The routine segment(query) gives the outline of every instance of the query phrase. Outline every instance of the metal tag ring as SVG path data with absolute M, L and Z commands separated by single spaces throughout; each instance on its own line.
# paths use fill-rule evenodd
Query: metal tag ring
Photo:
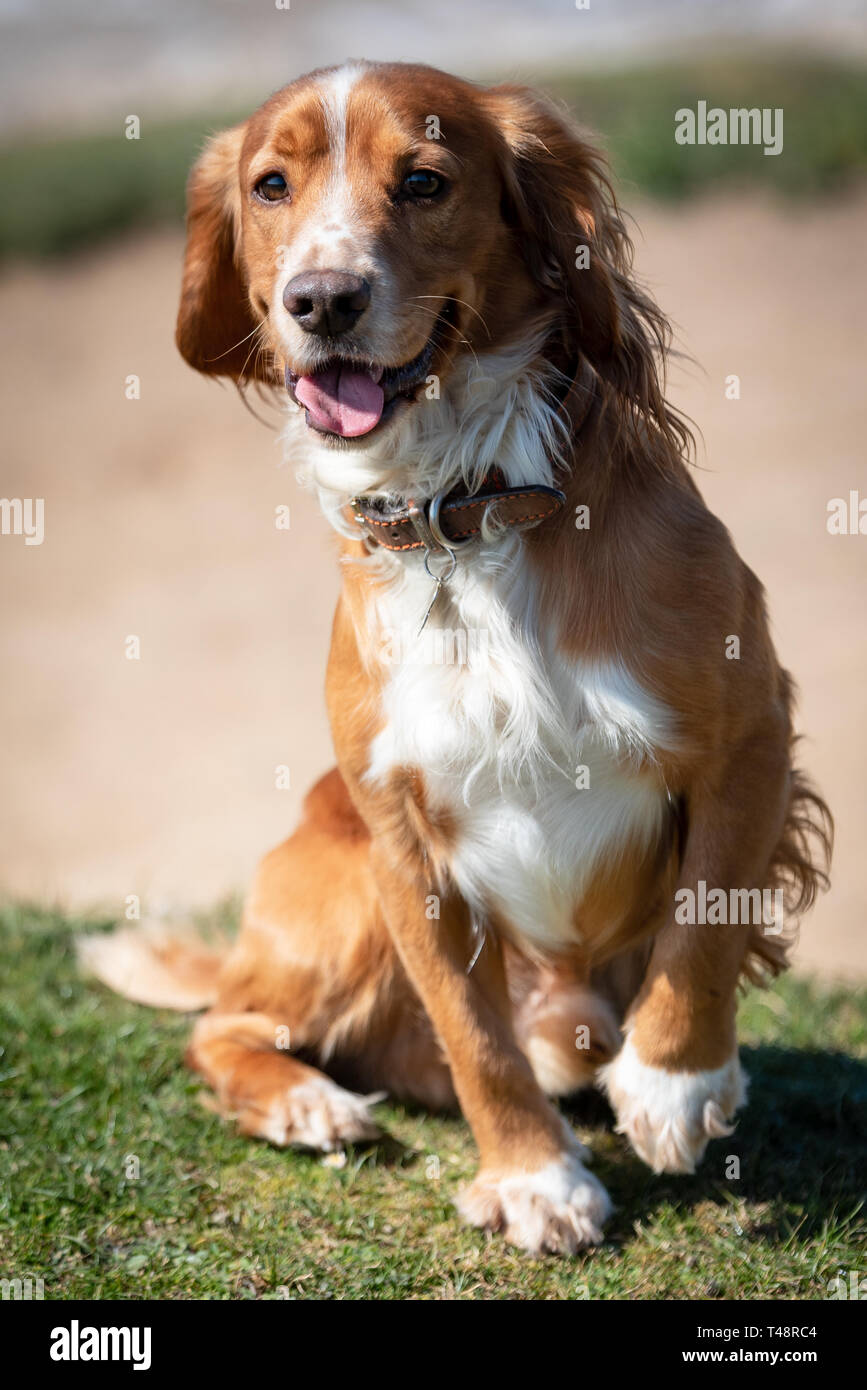
M 457 566 L 457 558 L 455 554 L 450 548 L 446 547 L 444 551 L 436 551 L 426 550 L 424 558 L 424 568 L 429 577 L 439 585 L 447 584 L 454 574 Z M 436 574 L 431 568 L 430 562 L 432 558 L 439 558 L 444 555 L 448 557 L 446 566 L 441 574 Z

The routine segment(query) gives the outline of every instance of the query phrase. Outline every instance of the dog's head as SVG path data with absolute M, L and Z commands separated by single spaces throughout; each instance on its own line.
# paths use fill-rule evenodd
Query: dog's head
M 303 429 L 327 448 L 364 448 L 394 432 L 434 394 L 447 393 L 468 362 L 544 340 L 546 357 L 566 374 L 583 355 L 601 378 L 640 409 L 654 411 L 659 398 L 654 356 L 663 321 L 629 278 L 630 247 L 600 157 L 552 103 L 517 86 L 482 89 L 424 66 L 358 63 L 310 74 L 281 90 L 245 123 L 213 139 L 196 166 L 189 184 L 188 240 L 177 339 L 185 359 L 203 372 L 280 386 L 302 406 Z

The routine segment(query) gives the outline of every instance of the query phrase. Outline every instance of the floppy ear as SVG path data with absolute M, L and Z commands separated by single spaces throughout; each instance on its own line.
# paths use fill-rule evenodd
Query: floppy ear
M 176 337 L 177 347 L 187 362 L 202 373 L 230 376 L 239 383 L 257 378 L 268 379 L 257 365 L 259 357 L 254 331 L 258 323 L 252 312 L 239 257 L 240 225 L 240 195 L 238 165 L 246 126 L 240 125 L 212 138 L 191 172 L 187 189 L 187 238 Z
M 604 157 L 589 144 L 556 106 L 528 88 L 501 85 L 482 94 L 504 142 L 505 216 L 515 229 L 532 278 L 561 303 L 566 331 L 600 376 L 637 411 L 655 416 L 664 430 L 669 429 L 659 372 L 670 338 L 668 323 L 657 306 L 636 284 L 631 273 L 632 247 L 619 211 Z

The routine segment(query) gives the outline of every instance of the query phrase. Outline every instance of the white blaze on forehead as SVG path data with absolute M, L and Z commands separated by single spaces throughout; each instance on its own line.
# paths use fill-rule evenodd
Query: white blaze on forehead
M 356 64 L 348 64 L 323 76 L 318 83 L 325 118 L 332 163 L 332 179 L 338 181 L 345 180 L 348 113 L 349 99 L 353 88 L 365 72 L 364 68 Z
M 293 274 L 303 270 L 332 268 L 354 270 L 363 241 L 363 229 L 353 211 L 347 172 L 347 140 L 349 104 L 353 89 L 366 70 L 358 64 L 348 64 L 322 76 L 318 81 L 319 96 L 325 120 L 328 145 L 329 172 L 323 199 L 312 215 L 309 232 L 293 250 Z
M 311 371 L 317 351 L 310 338 L 285 310 L 283 299 L 285 286 L 298 275 L 311 271 L 346 270 L 366 278 L 374 295 L 355 340 L 371 360 L 405 360 L 415 352 L 395 353 L 397 291 L 390 266 L 377 247 L 375 232 L 366 221 L 349 177 L 348 138 L 349 115 L 354 89 L 369 71 L 368 64 L 350 63 L 318 76 L 314 90 L 324 119 L 327 146 L 325 175 L 316 197 L 301 201 L 292 214 L 294 230 L 290 243 L 281 251 L 280 272 L 275 279 L 272 300 L 272 318 L 282 351 L 289 362 Z

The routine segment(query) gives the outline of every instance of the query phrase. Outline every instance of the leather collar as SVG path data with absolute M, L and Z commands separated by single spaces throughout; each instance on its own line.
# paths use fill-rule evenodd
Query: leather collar
M 369 542 L 393 552 L 423 549 L 429 552 L 451 552 L 480 536 L 489 509 L 493 507 L 497 527 L 532 527 L 558 513 L 566 502 L 565 492 L 557 488 L 538 485 L 507 487 L 499 470 L 494 469 L 484 477 L 481 491 L 469 495 L 459 488 L 426 501 L 419 501 L 409 498 L 403 503 L 389 504 L 384 498 L 359 496 L 352 499 L 353 517 Z M 587 362 L 581 359 L 558 410 L 574 437 L 584 424 L 594 400 L 595 375 Z

